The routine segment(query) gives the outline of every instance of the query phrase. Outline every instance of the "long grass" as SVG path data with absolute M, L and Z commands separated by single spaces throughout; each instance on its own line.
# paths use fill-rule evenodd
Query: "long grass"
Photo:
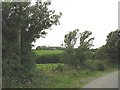
M 67 66 L 63 64 L 37 64 L 37 69 L 40 74 L 41 71 L 41 74 L 44 73 L 43 75 L 45 75 L 41 77 L 42 78 L 45 80 L 41 82 L 45 84 L 42 86 L 41 84 L 41 87 L 54 88 L 80 88 L 85 84 L 91 81 L 92 80 L 104 75 L 113 71 L 117 69 L 114 69 L 108 68 L 104 71 L 98 71 L 82 70 L 76 70 L 71 67 Z M 54 67 L 55 68 L 60 65 L 61 65 L 65 68 L 64 69 L 63 72 L 58 72 L 54 71 Z M 47 77 L 47 79 L 44 79 L 45 78 L 43 77 Z M 38 81 L 38 84 L 40 79 L 40 78 L 37 81 Z M 42 68 L 45 67 L 45 69 Z M 40 75 L 36 76 L 39 77 L 39 76 Z M 39 87 L 38 85 L 37 87 Z M 38 68 L 39 67 L 41 68 Z
M 58 63 L 56 64 L 36 64 L 37 68 L 41 70 L 45 70 L 48 71 L 52 70 L 56 68 L 60 65 L 60 66 L 64 67 L 64 64 L 62 63 Z
M 33 81 L 30 87 L 47 88 L 80 88 L 85 84 L 91 81 L 92 80 L 97 78 L 101 76 L 111 72 L 115 70 L 117 69 L 115 68 L 116 69 L 112 68 L 108 67 L 109 68 L 105 67 L 105 71 L 99 71 L 95 70 L 95 71 L 80 69 L 77 70 L 69 66 L 65 65 L 61 63 L 57 63 L 55 64 L 36 64 L 36 72 L 34 72 Z M 38 55 L 40 56 L 45 55 L 47 56 L 52 55 L 61 54 L 65 51 L 63 50 L 36 50 L 34 52 Z M 61 71 L 57 71 L 56 67 L 61 66 L 63 70 L 61 73 Z M 87 63 L 91 64 L 90 62 Z
M 13 81 L 9 83 L 14 86 L 11 87 L 20 88 L 80 88 L 85 84 L 91 81 L 92 80 L 111 72 L 116 70 L 116 68 L 112 69 L 114 68 L 108 68 L 104 71 L 98 71 L 82 70 L 84 69 L 80 70 L 77 70 L 69 66 L 67 66 L 63 64 L 59 63 L 59 64 L 37 64 L 35 70 L 34 69 L 31 73 L 32 81 L 31 83 L 21 84 L 23 83 L 16 82 L 16 78 L 15 77 L 11 78 L 9 78 L 10 80 L 8 82 L 12 80 Z M 57 73 L 54 68 L 58 67 L 60 64 L 63 67 L 64 67 L 62 72 L 59 71 Z M 43 68 L 44 66 L 45 68 L 45 69 Z M 50 68 L 51 66 L 51 70 Z

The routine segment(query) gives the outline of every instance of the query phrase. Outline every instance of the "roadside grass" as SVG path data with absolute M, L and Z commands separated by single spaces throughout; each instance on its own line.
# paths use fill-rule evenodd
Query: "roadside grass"
M 37 68 L 41 70 L 49 71 L 55 69 L 59 66 L 63 67 L 64 64 L 62 63 L 53 64 L 55 63 L 51 64 L 36 64 Z
M 42 64 L 43 65 L 39 65 L 37 63 L 37 77 L 34 77 L 36 78 L 34 82 L 33 80 L 34 85 L 33 83 L 33 88 L 35 84 L 36 87 L 42 88 L 40 87 L 45 88 L 80 88 L 85 84 L 99 77 L 112 72 L 113 71 L 114 71 L 118 68 L 108 68 L 104 71 L 98 71 L 82 70 L 76 70 L 71 67 L 69 67 L 65 65 L 62 64 L 63 68 L 64 66 L 64 70 L 63 72 L 55 71 L 54 72 L 54 68 L 52 69 L 50 69 L 47 67 L 46 68 L 45 70 L 42 70 L 42 68 L 38 68 L 38 66 L 40 67 L 41 66 L 43 67 L 44 65 Z M 54 66 L 55 64 L 52 65 L 52 63 L 51 66 Z M 46 67 L 47 65 L 46 63 L 45 65 Z M 50 65 L 51 64 L 48 64 L 49 67 Z M 60 65 L 59 63 L 57 66 Z M 34 83 L 37 82 L 36 84 Z M 34 80 L 34 78 L 32 79 Z
M 93 70 L 93 71 L 87 68 L 76 69 L 72 67 L 66 65 L 62 63 L 52 63 L 48 64 L 36 64 L 35 70 L 31 71 L 30 76 L 32 80 L 32 82 L 30 83 L 24 83 L 26 84 L 17 81 L 15 80 L 19 80 L 18 79 L 17 75 L 16 77 L 9 78 L 9 77 L 4 78 L 5 80 L 4 81 L 8 82 L 6 86 L 12 86 L 9 88 L 81 88 L 87 83 L 97 78 L 110 73 L 117 70 L 118 69 L 117 66 L 103 64 L 105 67 L 105 71 Z M 35 50 L 34 52 L 39 56 L 45 55 L 47 56 L 56 54 L 58 55 L 63 53 L 65 51 L 63 50 Z M 92 60 L 92 62 L 88 62 L 87 66 L 88 65 L 95 67 L 95 65 Z
M 32 81 L 31 83 L 27 83 L 23 84 L 19 82 L 15 81 L 17 80 L 17 77 L 9 78 L 8 76 L 8 79 L 7 79 L 12 89 L 13 88 L 80 88 L 90 81 L 95 79 L 99 77 L 112 72 L 118 69 L 114 66 L 114 68 L 110 67 L 106 68 L 105 71 L 91 71 L 87 69 L 84 70 L 84 69 L 77 70 L 72 67 L 59 63 L 57 64 L 37 64 L 35 69 L 32 71 L 30 76 L 32 77 Z M 59 66 L 63 67 L 63 71 L 62 72 L 55 68 L 59 67 Z M 42 68 L 45 67 L 45 69 Z M 51 70 L 50 68 L 51 66 Z M 12 82 L 9 82 L 10 81 Z

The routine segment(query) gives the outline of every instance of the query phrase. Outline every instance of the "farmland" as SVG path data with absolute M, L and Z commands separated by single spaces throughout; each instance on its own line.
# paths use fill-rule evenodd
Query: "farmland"
M 36 63 L 38 64 L 43 63 L 41 64 L 54 63 L 60 63 L 60 59 L 61 55 L 64 51 L 65 50 L 37 50 L 33 51 L 36 53 Z
M 64 52 L 64 50 L 37 50 L 33 51 L 38 55 L 41 55 L 39 56 L 44 55 L 51 55 L 56 54 L 60 54 Z

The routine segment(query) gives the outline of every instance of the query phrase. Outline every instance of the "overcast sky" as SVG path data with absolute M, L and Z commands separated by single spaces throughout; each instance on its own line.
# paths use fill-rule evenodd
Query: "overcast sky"
M 64 35 L 68 33 L 70 31 L 74 31 L 72 30 L 79 29 L 81 33 L 82 32 L 86 30 L 92 31 L 92 37 L 96 38 L 95 39 L 93 42 L 94 46 L 94 48 L 97 48 L 105 44 L 106 42 L 106 36 L 107 36 L 109 32 L 116 30 L 118 27 L 118 1 L 120 0 L 51 0 L 52 3 L 50 8 L 54 9 L 57 12 L 62 12 L 63 15 L 62 16 L 60 19 L 60 22 L 61 24 L 57 26 L 53 26 L 52 29 L 53 30 L 48 30 L 48 34 L 47 34 L 46 38 L 41 38 L 37 40 L 36 39 L 36 43 L 34 43 L 35 47 L 44 45 L 49 46 L 60 46 L 64 39 Z M 78 46 L 78 43 L 77 44 Z

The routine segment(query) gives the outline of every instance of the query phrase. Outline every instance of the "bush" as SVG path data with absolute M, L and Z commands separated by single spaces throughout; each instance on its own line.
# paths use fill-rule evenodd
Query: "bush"
M 85 63 L 86 66 L 89 70 L 94 71 L 96 70 L 103 71 L 105 70 L 104 62 L 99 60 L 87 60 Z
M 64 67 L 62 66 L 64 65 L 57 65 L 57 68 L 56 66 L 55 71 L 63 72 Z
M 94 61 L 90 60 L 87 60 L 85 63 L 87 68 L 92 71 L 96 70 L 96 66 Z
M 61 56 L 61 62 L 63 62 L 65 64 L 69 65 L 76 66 L 76 64 L 75 53 L 74 49 L 70 48 L 67 48 L 63 54 Z
M 20 60 L 19 51 L 19 47 L 18 49 L 17 45 L 13 44 L 9 44 L 8 48 L 5 48 L 1 51 L 3 51 L 2 54 L 2 64 L 3 68 L 2 66 L 3 71 L 2 69 L 3 72 L 2 73 L 4 77 L 5 75 L 8 76 L 13 76 L 18 74 L 19 72 L 20 65 L 19 64 Z
M 97 67 L 98 70 L 101 71 L 105 71 L 105 69 L 103 65 L 104 64 L 98 64 Z
M 2 79 L 3 84 L 2 82 L 3 87 L 11 87 L 15 86 L 14 82 L 15 84 L 17 80 L 22 79 L 27 76 L 29 76 L 29 75 L 31 71 L 34 67 L 34 59 L 33 61 L 34 57 L 34 54 L 29 48 L 21 47 L 21 50 L 19 50 L 19 46 L 18 48 L 16 44 L 9 44 L 9 49 L 8 47 L 6 52 L 3 52 L 3 57 L 2 55 L 3 59 L 3 63 L 2 61 L 3 67 L 3 74 L 2 72 L 3 81 Z M 4 49 L 3 51 L 5 51 Z

